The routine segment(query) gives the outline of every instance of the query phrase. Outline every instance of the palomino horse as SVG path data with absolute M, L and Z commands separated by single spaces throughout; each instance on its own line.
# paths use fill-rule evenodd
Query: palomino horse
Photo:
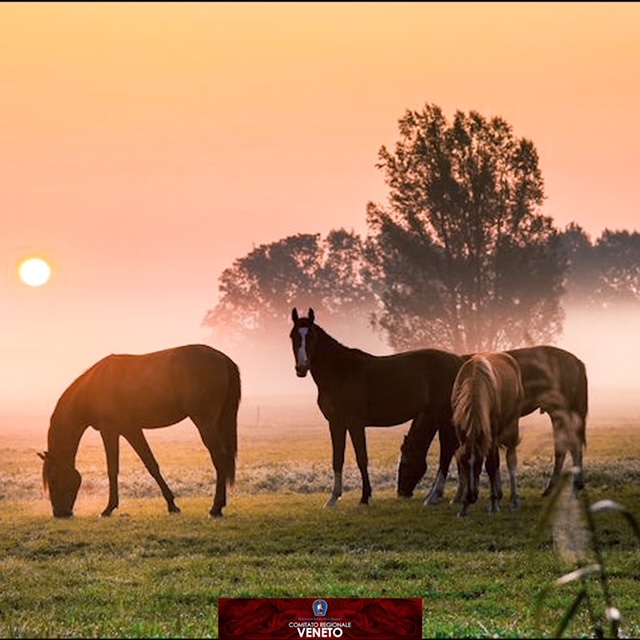
M 499 467 L 499 446 L 506 446 L 506 459 L 510 477 L 511 505 L 516 509 L 519 505 L 516 476 L 517 457 L 516 448 L 519 441 L 518 421 L 524 394 L 519 367 L 515 359 L 505 353 L 495 353 L 474 354 L 461 367 L 454 382 L 452 393 L 453 425 L 460 445 L 456 452 L 460 475 L 460 484 L 463 489 L 461 499 L 462 504 L 459 515 L 466 516 L 469 512 L 469 505 L 477 501 L 480 472 L 484 461 L 490 481 L 490 512 L 497 512 L 503 495 Z
M 554 465 L 552 474 L 542 495 L 548 495 L 559 482 L 567 451 L 571 453 L 574 469 L 574 492 L 578 492 L 584 485 L 583 464 L 583 453 L 586 446 L 586 421 L 588 406 L 588 382 L 584 363 L 571 352 L 552 346 L 537 346 L 506 351 L 519 364 L 524 390 L 524 399 L 521 410 L 521 416 L 528 415 L 537 409 L 551 417 L 554 440 Z M 426 437 L 419 425 L 412 425 L 402 446 L 398 477 L 398 494 L 409 498 L 424 474 L 426 467 L 424 459 L 428 446 Z M 442 493 L 434 493 L 433 489 L 425 500 L 425 504 L 435 503 L 442 497 Z M 444 469 L 444 478 L 438 478 L 437 487 L 444 487 L 448 469 Z M 472 356 L 464 355 L 465 360 Z
M 220 518 L 226 502 L 226 487 L 234 484 L 237 447 L 237 414 L 241 395 L 239 370 L 236 364 L 222 352 L 205 345 L 186 345 L 142 355 L 111 355 L 103 358 L 82 374 L 63 392 L 51 416 L 48 434 L 48 452 L 38 454 L 44 460 L 43 481 L 50 498 L 54 517 L 70 517 L 82 479 L 74 464 L 81 437 L 90 425 L 99 431 L 105 448 L 110 489 L 108 504 L 101 516 L 109 516 L 118 505 L 119 436 L 123 437 L 129 442 L 161 489 L 170 513 L 179 512 L 172 493 L 161 474 L 158 464 L 143 433 L 143 429 L 167 427 L 188 417 L 194 422 L 209 453 L 216 472 L 215 498 L 209 515 Z
M 318 389 L 318 406 L 329 423 L 332 444 L 334 484 L 327 506 L 334 506 L 341 496 L 343 488 L 342 477 L 347 431 L 350 435 L 362 481 L 361 504 L 368 504 L 372 493 L 368 472 L 368 460 L 365 433 L 366 426 L 395 426 L 410 420 L 419 425 L 425 441 L 431 442 L 437 432 L 440 440 L 440 467 L 447 471 L 457 444 L 452 424 L 451 391 L 456 374 L 463 360 L 455 354 L 435 349 L 424 349 L 384 356 L 376 356 L 342 345 L 316 324 L 313 309 L 309 309 L 307 317 L 300 317 L 295 307 L 292 311 L 293 326 L 290 333 L 297 377 L 304 377 L 309 370 Z

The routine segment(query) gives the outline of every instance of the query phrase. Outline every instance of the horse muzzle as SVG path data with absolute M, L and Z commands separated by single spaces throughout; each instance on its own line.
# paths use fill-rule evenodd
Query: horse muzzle
M 301 366 L 297 365 L 295 368 L 296 373 L 297 377 L 306 377 L 308 371 L 308 367 L 306 366 Z

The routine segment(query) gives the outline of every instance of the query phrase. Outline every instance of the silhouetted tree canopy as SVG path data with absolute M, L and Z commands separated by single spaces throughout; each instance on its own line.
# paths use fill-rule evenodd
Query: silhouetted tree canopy
M 448 123 L 439 107 L 427 104 L 422 111 L 408 111 L 399 122 L 400 138 L 392 152 L 384 146 L 380 149 L 378 168 L 383 169 L 390 192 L 387 208 L 369 202 L 367 212 L 372 262 L 382 283 L 382 310 L 375 315 L 376 327 L 385 334 L 390 345 L 398 350 L 429 346 L 464 352 L 513 347 L 527 343 L 549 342 L 561 331 L 563 315 L 560 303 L 566 266 L 558 235 L 550 219 L 537 211 L 545 196 L 536 148 L 530 140 L 516 138 L 507 122 L 498 117 L 487 119 L 476 112 L 456 112 L 452 123 Z
M 561 333 L 564 314 L 561 302 L 595 308 L 624 303 L 640 304 L 640 233 L 606 230 L 594 245 L 581 227 L 573 223 L 560 233 L 540 210 L 544 197 L 544 186 L 534 143 L 514 136 L 511 126 L 499 117 L 488 119 L 476 112 L 456 112 L 452 122 L 447 121 L 439 107 L 427 104 L 422 111 L 408 111 L 399 122 L 399 139 L 392 151 L 381 146 L 377 167 L 383 170 L 389 193 L 387 205 L 367 204 L 368 237 L 364 240 L 351 231 L 333 230 L 324 239 L 318 234 L 298 234 L 256 248 L 224 271 L 219 279 L 219 303 L 207 312 L 203 325 L 210 327 L 218 345 L 233 345 L 257 334 L 285 335 L 293 305 L 304 313 L 309 306 L 337 335 L 350 335 L 373 327 L 395 351 L 428 346 L 463 352 L 502 349 L 551 342 Z
M 319 317 L 331 322 L 332 327 L 347 325 L 352 329 L 354 324 L 367 327 L 374 300 L 366 275 L 367 270 L 363 241 L 357 234 L 340 229 L 330 231 L 324 239 L 318 234 L 300 234 L 291 236 L 270 244 L 260 245 L 223 272 L 219 280 L 220 299 L 216 306 L 207 312 L 203 324 L 211 328 L 218 344 L 233 344 L 256 332 L 287 335 L 292 306 L 297 306 L 302 313 L 312 306 Z
M 572 222 L 561 235 L 561 240 L 569 262 L 566 286 L 567 293 L 566 300 L 567 304 L 589 308 L 602 308 L 615 305 L 640 305 L 640 236 L 638 232 L 604 230 L 601 236 L 593 244 L 582 227 Z

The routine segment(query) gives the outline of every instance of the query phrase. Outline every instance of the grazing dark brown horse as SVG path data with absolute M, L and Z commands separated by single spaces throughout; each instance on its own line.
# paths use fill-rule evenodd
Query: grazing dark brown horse
M 194 422 L 211 457 L 216 473 L 215 498 L 209 515 L 219 518 L 226 503 L 226 487 L 234 484 L 237 447 L 237 414 L 241 395 L 239 370 L 236 364 L 222 352 L 205 345 L 186 345 L 142 355 L 119 354 L 103 358 L 82 374 L 63 392 L 51 416 L 48 434 L 48 451 L 39 455 L 44 460 L 43 481 L 50 498 L 54 517 L 70 517 L 82 479 L 74 464 L 81 437 L 90 425 L 99 431 L 105 447 L 110 490 L 108 504 L 101 516 L 109 516 L 118 506 L 119 437 L 123 436 L 129 442 L 159 486 L 171 513 L 180 512 L 142 430 L 170 426 L 188 417 Z
M 501 446 L 506 448 L 506 460 L 510 478 L 512 508 L 518 508 L 519 504 L 516 475 L 517 471 L 517 457 L 516 450 L 519 440 L 518 422 L 524 395 L 519 366 L 513 357 L 505 353 L 493 352 L 472 355 L 461 367 L 454 382 L 452 393 L 453 423 L 460 446 L 456 452 L 462 490 L 460 516 L 466 516 L 469 512 L 469 506 L 477 501 L 480 473 L 484 461 L 490 482 L 490 513 L 498 512 L 503 494 L 499 466 L 499 450 Z
M 525 416 L 537 409 L 551 417 L 554 440 L 554 468 L 542 495 L 548 495 L 559 482 L 567 452 L 571 453 L 574 469 L 574 492 L 578 492 L 584 485 L 583 456 L 586 445 L 586 422 L 588 407 L 588 381 L 584 363 L 572 353 L 557 347 L 541 345 L 533 347 L 510 350 L 506 352 L 516 360 L 520 368 L 524 392 L 521 416 Z M 412 425 L 401 448 L 401 458 L 398 475 L 398 494 L 409 498 L 427 469 L 424 461 L 426 437 L 419 425 Z M 425 500 L 425 504 L 433 503 L 442 497 L 432 491 Z M 444 487 L 444 479 L 438 485 Z M 445 479 L 448 469 L 444 469 Z M 464 355 L 465 360 L 472 356 Z
M 362 481 L 361 504 L 368 504 L 372 493 L 368 472 L 368 460 L 365 433 L 366 426 L 389 427 L 413 420 L 414 424 L 418 423 L 426 441 L 431 442 L 437 432 L 440 440 L 440 468 L 447 470 L 457 444 L 451 421 L 451 391 L 454 379 L 462 361 L 458 355 L 435 349 L 424 349 L 384 356 L 376 356 L 341 344 L 315 323 L 314 310 L 309 308 L 307 317 L 300 317 L 295 307 L 292 311 L 293 326 L 290 335 L 295 361 L 296 374 L 303 378 L 309 370 L 318 389 L 318 406 L 329 423 L 332 444 L 334 484 L 327 506 L 334 506 L 343 492 L 342 477 L 347 431 L 350 435 Z

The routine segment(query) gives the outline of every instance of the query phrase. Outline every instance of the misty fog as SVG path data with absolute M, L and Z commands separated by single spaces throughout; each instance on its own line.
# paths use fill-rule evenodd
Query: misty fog
M 613 419 L 618 416 L 640 415 L 640 374 L 636 368 L 640 360 L 640 341 L 636 335 L 640 324 L 640 309 L 612 310 L 604 308 L 597 310 L 567 310 L 563 333 L 554 344 L 572 352 L 586 363 L 589 382 L 589 416 L 606 413 Z M 294 368 L 294 359 L 289 336 L 289 323 L 283 326 L 281 335 L 271 341 L 264 350 L 251 343 L 223 350 L 239 364 L 242 380 L 242 399 L 239 416 L 240 425 L 260 426 L 269 422 L 276 415 L 289 415 L 291 420 L 324 422 L 316 404 L 317 390 L 310 374 L 303 378 L 297 378 Z M 24 367 L 14 369 L 13 387 L 21 379 L 20 387 L 34 390 L 34 398 L 24 392 L 22 396 L 3 396 L 0 411 L 0 433 L 5 447 L 11 444 L 11 438 L 23 435 L 39 446 L 45 446 L 49 417 L 59 396 L 69 384 L 94 362 L 69 361 L 61 371 L 61 361 L 43 361 L 40 353 L 33 353 L 34 357 L 24 361 Z M 330 319 L 317 318 L 318 324 L 346 346 L 356 347 L 375 355 L 384 355 L 392 352 L 373 331 L 363 332 L 360 326 L 349 335 L 332 327 Z

